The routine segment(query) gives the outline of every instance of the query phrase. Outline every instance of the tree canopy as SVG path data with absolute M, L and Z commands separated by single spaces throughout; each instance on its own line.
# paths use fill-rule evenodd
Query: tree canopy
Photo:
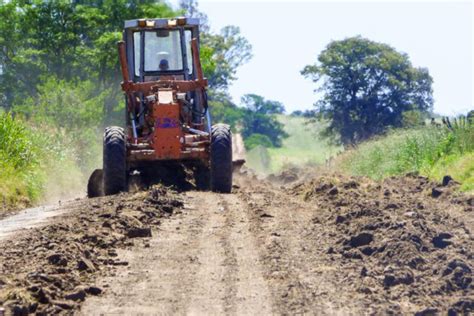
M 288 136 L 283 129 L 283 124 L 276 119 L 275 114 L 281 114 L 284 112 L 284 108 L 281 103 L 276 101 L 266 100 L 262 97 L 254 94 L 248 94 L 243 96 L 241 101 L 245 105 L 246 109 L 244 112 L 242 123 L 242 136 L 247 139 L 252 140 L 252 147 L 256 141 L 263 141 L 261 144 L 268 147 L 269 141 L 274 146 L 278 147 L 281 146 L 282 139 Z M 258 134 L 258 137 L 249 138 L 254 134 Z M 246 141 L 247 146 L 248 148 L 250 143 Z
M 201 26 L 201 54 L 203 70 L 205 75 L 208 80 L 210 88 L 221 92 L 225 92 L 232 81 L 236 79 L 235 75 L 238 68 L 247 62 L 252 58 L 252 47 L 246 38 L 241 35 L 239 27 L 230 25 L 223 27 L 218 34 L 210 32 L 210 27 L 207 15 L 199 10 L 197 0 L 180 0 L 180 8 L 185 12 L 186 16 L 191 17 L 199 18 Z
M 0 61 L 1 68 L 0 81 L 0 94 L 3 107 L 9 107 L 25 98 L 36 94 L 38 85 L 47 77 L 55 77 L 61 80 L 75 81 L 92 80 L 99 84 L 99 88 L 103 89 L 114 86 L 118 92 L 119 72 L 118 60 L 116 50 L 116 42 L 121 39 L 121 32 L 124 20 L 140 17 L 170 17 L 177 14 L 166 3 L 149 0 L 142 1 L 132 0 L 105 0 L 69 1 L 63 0 L 41 1 L 25 1 L 13 0 L 0 5 Z
M 318 84 L 316 91 L 322 93 L 322 99 L 315 104 L 317 118 L 324 118 L 330 122 L 323 135 L 330 136 L 335 141 L 345 145 L 354 144 L 369 138 L 374 135 L 382 133 L 389 127 L 399 127 L 403 125 L 404 113 L 408 111 L 419 111 L 424 112 L 432 109 L 433 99 L 431 86 L 433 81 L 427 69 L 413 67 L 407 54 L 401 53 L 388 45 L 371 41 L 359 36 L 337 41 L 333 41 L 321 52 L 316 63 L 305 67 L 300 73 Z

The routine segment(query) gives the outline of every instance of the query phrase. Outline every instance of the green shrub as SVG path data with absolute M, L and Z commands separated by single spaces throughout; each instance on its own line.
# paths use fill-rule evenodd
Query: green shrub
M 25 99 L 22 104 L 16 104 L 13 108 L 16 118 L 7 113 L 0 113 L 0 189 L 3 199 L 3 208 L 28 205 L 34 203 L 74 197 L 85 194 L 87 178 L 91 171 L 101 164 L 101 128 L 106 119 L 104 115 L 106 103 L 111 95 L 110 91 L 97 92 L 95 85 L 87 81 L 75 84 L 50 78 L 37 88 L 39 94 L 34 98 Z
M 422 126 L 425 124 L 425 120 L 426 116 L 425 112 L 423 112 L 416 110 L 409 110 L 411 111 L 406 111 L 402 113 L 402 126 L 406 128 L 414 128 Z
M 41 154 L 38 146 L 34 141 L 34 135 L 23 123 L 16 119 L 14 119 L 10 113 L 0 113 L 0 192 L 2 199 L 2 208 L 7 208 L 20 202 L 24 205 L 29 205 L 31 201 L 38 199 L 41 194 L 41 188 L 44 177 L 39 168 Z

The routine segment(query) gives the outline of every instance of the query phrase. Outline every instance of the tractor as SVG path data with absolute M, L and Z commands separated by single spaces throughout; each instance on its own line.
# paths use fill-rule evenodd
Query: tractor
M 171 19 L 141 19 L 125 21 L 123 40 L 118 43 L 119 58 L 123 80 L 121 87 L 124 93 L 126 104 L 124 128 L 116 126 L 106 127 L 103 137 L 103 168 L 93 171 L 88 183 L 88 197 L 116 194 L 128 190 L 130 180 L 136 175 L 165 173 L 172 177 L 177 176 L 183 166 L 191 173 L 195 180 L 195 186 L 199 189 L 225 193 L 230 193 L 232 186 L 232 138 L 230 127 L 224 124 L 212 125 L 208 106 L 206 88 L 209 82 L 204 78 L 199 55 L 199 19 L 179 17 Z

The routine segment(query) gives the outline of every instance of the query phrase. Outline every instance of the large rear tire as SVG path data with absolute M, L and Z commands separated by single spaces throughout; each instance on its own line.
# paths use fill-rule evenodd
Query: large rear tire
M 126 158 L 126 151 L 125 136 L 123 128 L 114 126 L 105 128 L 103 147 L 103 187 L 105 195 L 113 195 L 127 190 L 127 181 Z
M 211 169 L 211 190 L 215 192 L 230 193 L 232 188 L 232 135 L 229 126 L 224 124 L 217 124 L 212 127 L 211 138 Z

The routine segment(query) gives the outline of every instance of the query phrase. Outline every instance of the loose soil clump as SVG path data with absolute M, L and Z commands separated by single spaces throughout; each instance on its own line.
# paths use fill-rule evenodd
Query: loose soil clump
M 409 302 L 411 306 L 419 306 L 419 310 L 412 310 L 420 315 L 429 315 L 443 311 L 453 315 L 460 313 L 468 314 L 474 310 L 473 260 L 474 256 L 473 219 L 473 197 L 462 195 L 455 190 L 458 184 L 446 176 L 442 184 L 431 183 L 427 178 L 415 175 L 408 175 L 404 177 L 393 177 L 377 183 L 367 179 L 338 176 L 326 176 L 296 185 L 291 189 L 292 194 L 300 196 L 322 212 L 316 217 L 314 229 L 323 229 L 325 238 L 334 241 L 326 252 L 336 260 L 340 260 L 348 271 L 358 271 L 359 278 L 348 279 L 359 292 L 365 294 L 373 304 L 375 310 L 396 313 L 402 312 L 397 304 L 390 307 L 382 306 L 388 301 L 404 303 Z
M 115 196 L 89 200 L 85 200 L 67 216 L 58 218 L 55 222 L 41 228 L 30 229 L 23 235 L 0 244 L 0 306 L 17 315 L 32 313 L 42 314 L 71 313 L 87 297 L 101 294 L 103 289 L 95 285 L 96 278 L 100 275 L 113 273 L 115 267 L 129 264 L 117 256 L 117 248 L 129 247 L 141 242 L 146 248 L 146 238 L 152 236 L 154 230 L 160 223 L 162 219 L 169 216 L 174 212 L 179 212 L 182 202 L 175 193 L 161 186 L 155 186 L 150 191 L 133 194 L 122 194 Z

